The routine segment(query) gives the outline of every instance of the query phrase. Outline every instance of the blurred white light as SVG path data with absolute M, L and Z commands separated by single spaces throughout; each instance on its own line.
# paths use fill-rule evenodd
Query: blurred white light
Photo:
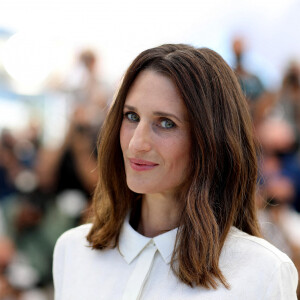
M 19 85 L 28 89 L 33 89 L 39 87 L 47 78 L 53 69 L 55 62 L 55 52 L 53 43 L 40 33 L 19 32 L 17 33 L 7 40 L 1 52 L 2 60 L 4 67 L 11 77 L 17 81 Z
M 87 200 L 85 196 L 81 191 L 77 190 L 66 190 L 58 195 L 57 198 L 57 204 L 61 212 L 68 216 L 72 217 L 76 217 L 80 216 L 80 215 L 87 206 Z
M 36 176 L 32 171 L 28 170 L 23 170 L 25 171 L 21 171 L 20 174 L 16 177 L 15 182 L 16 187 L 22 192 L 28 193 L 34 191 L 34 190 L 37 186 L 37 180 Z
M 16 101 L 11 101 L 8 99 L 4 99 L 0 97 L 0 131 L 4 128 L 9 128 L 13 130 L 19 130 L 23 128 L 28 125 L 30 120 L 30 116 L 29 112 L 24 103 Z
M 69 0 L 32 0 L 28 1 L 12 0 L 1 0 L 0 19 L 0 25 L 17 30 L 40 30 L 43 34 L 37 34 L 37 40 L 45 36 L 45 32 L 60 36 L 64 44 L 72 50 L 70 54 L 65 53 L 64 58 L 60 63 L 64 64 L 72 55 L 73 51 L 83 48 L 90 48 L 98 49 L 100 53 L 101 73 L 106 80 L 114 84 L 118 81 L 134 57 L 143 50 L 159 44 L 172 42 L 183 42 L 198 46 L 207 46 L 218 51 L 227 47 L 231 35 L 242 34 L 251 44 L 251 51 L 256 52 L 267 58 L 268 64 L 274 67 L 268 72 L 272 74 L 274 68 L 280 69 L 293 50 L 295 54 L 299 53 L 300 41 L 298 37 L 300 0 L 230 0 L 226 1 L 216 0 L 207 1 L 201 0 L 154 0 L 150 2 L 135 0 L 124 1 L 118 0 L 105 1 L 93 0 L 74 0 L 71 5 Z M 83 18 L 89 21 L 80 22 Z

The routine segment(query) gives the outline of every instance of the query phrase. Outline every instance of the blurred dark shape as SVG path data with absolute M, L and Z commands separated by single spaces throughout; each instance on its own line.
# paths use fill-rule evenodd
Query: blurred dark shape
M 64 146 L 64 151 L 60 159 L 57 171 L 57 176 L 56 193 L 59 193 L 65 190 L 72 189 L 81 190 L 89 199 L 96 185 L 97 174 L 96 171 L 96 134 L 91 126 L 77 124 L 72 127 Z
M 90 72 L 94 72 L 94 70 L 96 63 L 97 59 L 95 53 L 91 50 L 85 50 L 80 54 L 79 58 L 80 60 L 86 67 Z
M 294 61 L 292 62 L 291 62 L 289 67 L 284 77 L 282 87 L 283 91 L 284 91 L 291 95 L 289 96 L 292 98 L 296 98 L 299 96 L 300 82 L 300 72 L 299 65 Z
M 290 204 L 298 210 L 300 207 L 300 165 L 296 150 L 297 150 L 296 135 L 294 129 L 285 120 L 271 119 L 266 119 L 257 129 L 258 138 L 262 148 L 260 162 L 261 160 L 260 174 L 262 178 L 264 191 L 266 193 L 265 198 L 270 199 L 278 199 Z M 286 183 L 288 180 L 289 184 Z
M 14 182 L 16 177 L 20 171 L 22 167 L 16 156 L 14 152 L 15 140 L 12 134 L 7 130 L 2 130 L 0 138 L 0 201 L 5 197 L 10 195 L 16 192 L 16 190 Z
M 37 159 L 37 166 L 36 171 L 39 178 L 40 188 L 48 193 L 59 194 L 66 190 L 77 190 L 83 193 L 87 199 L 89 199 L 95 187 L 97 180 L 96 144 L 99 128 L 91 126 L 90 122 L 85 110 L 80 107 L 78 107 L 74 114 L 70 124 L 68 133 L 63 144 L 60 148 L 53 150 L 42 148 Z
M 239 80 L 241 85 L 241 87 L 244 92 L 247 99 L 251 102 L 256 101 L 262 95 L 264 91 L 264 87 L 261 81 L 258 76 L 249 72 L 245 69 L 243 65 L 243 61 L 245 54 L 245 44 L 243 38 L 238 37 L 233 40 L 232 45 L 233 52 L 235 56 L 235 67 L 234 69 Z

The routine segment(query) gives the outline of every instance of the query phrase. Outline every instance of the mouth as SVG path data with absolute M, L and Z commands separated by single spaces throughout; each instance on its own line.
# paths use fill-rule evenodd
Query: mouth
M 155 168 L 158 164 L 153 162 L 139 159 L 133 158 L 129 158 L 130 165 L 133 170 L 138 171 L 142 171 L 151 170 Z

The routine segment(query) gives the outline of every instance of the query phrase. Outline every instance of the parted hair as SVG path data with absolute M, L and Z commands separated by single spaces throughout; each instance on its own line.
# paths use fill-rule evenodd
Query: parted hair
M 207 288 L 216 288 L 220 283 L 229 288 L 228 284 L 219 267 L 219 259 L 223 245 L 232 225 L 252 235 L 259 236 L 259 226 L 256 218 L 255 197 L 257 174 L 256 150 L 253 133 L 253 128 L 246 101 L 235 74 L 219 54 L 207 48 L 198 49 L 184 44 L 166 44 L 161 46 L 146 50 L 139 54 L 127 70 L 101 130 L 98 147 L 99 180 L 93 196 L 93 224 L 87 238 L 94 250 L 114 247 L 118 245 L 120 231 L 126 216 L 140 200 L 142 195 L 132 192 L 127 185 L 123 157 L 120 144 L 120 130 L 123 118 L 123 107 L 128 93 L 134 81 L 142 70 L 151 70 L 170 78 L 176 87 L 187 109 L 190 125 L 192 143 L 191 156 L 192 161 L 185 185 L 178 196 L 178 200 L 183 206 L 171 263 L 172 270 L 181 281 L 190 286 L 201 286 Z

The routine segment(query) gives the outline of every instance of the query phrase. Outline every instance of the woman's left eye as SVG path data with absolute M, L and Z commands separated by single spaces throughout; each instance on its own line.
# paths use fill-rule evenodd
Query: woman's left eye
M 125 115 L 128 120 L 132 122 L 139 122 L 139 117 L 136 113 L 132 112 L 126 112 Z
M 168 119 L 164 119 L 166 120 L 162 120 L 160 123 L 161 127 L 166 128 L 164 129 L 169 129 L 174 127 L 176 126 L 174 122 Z

